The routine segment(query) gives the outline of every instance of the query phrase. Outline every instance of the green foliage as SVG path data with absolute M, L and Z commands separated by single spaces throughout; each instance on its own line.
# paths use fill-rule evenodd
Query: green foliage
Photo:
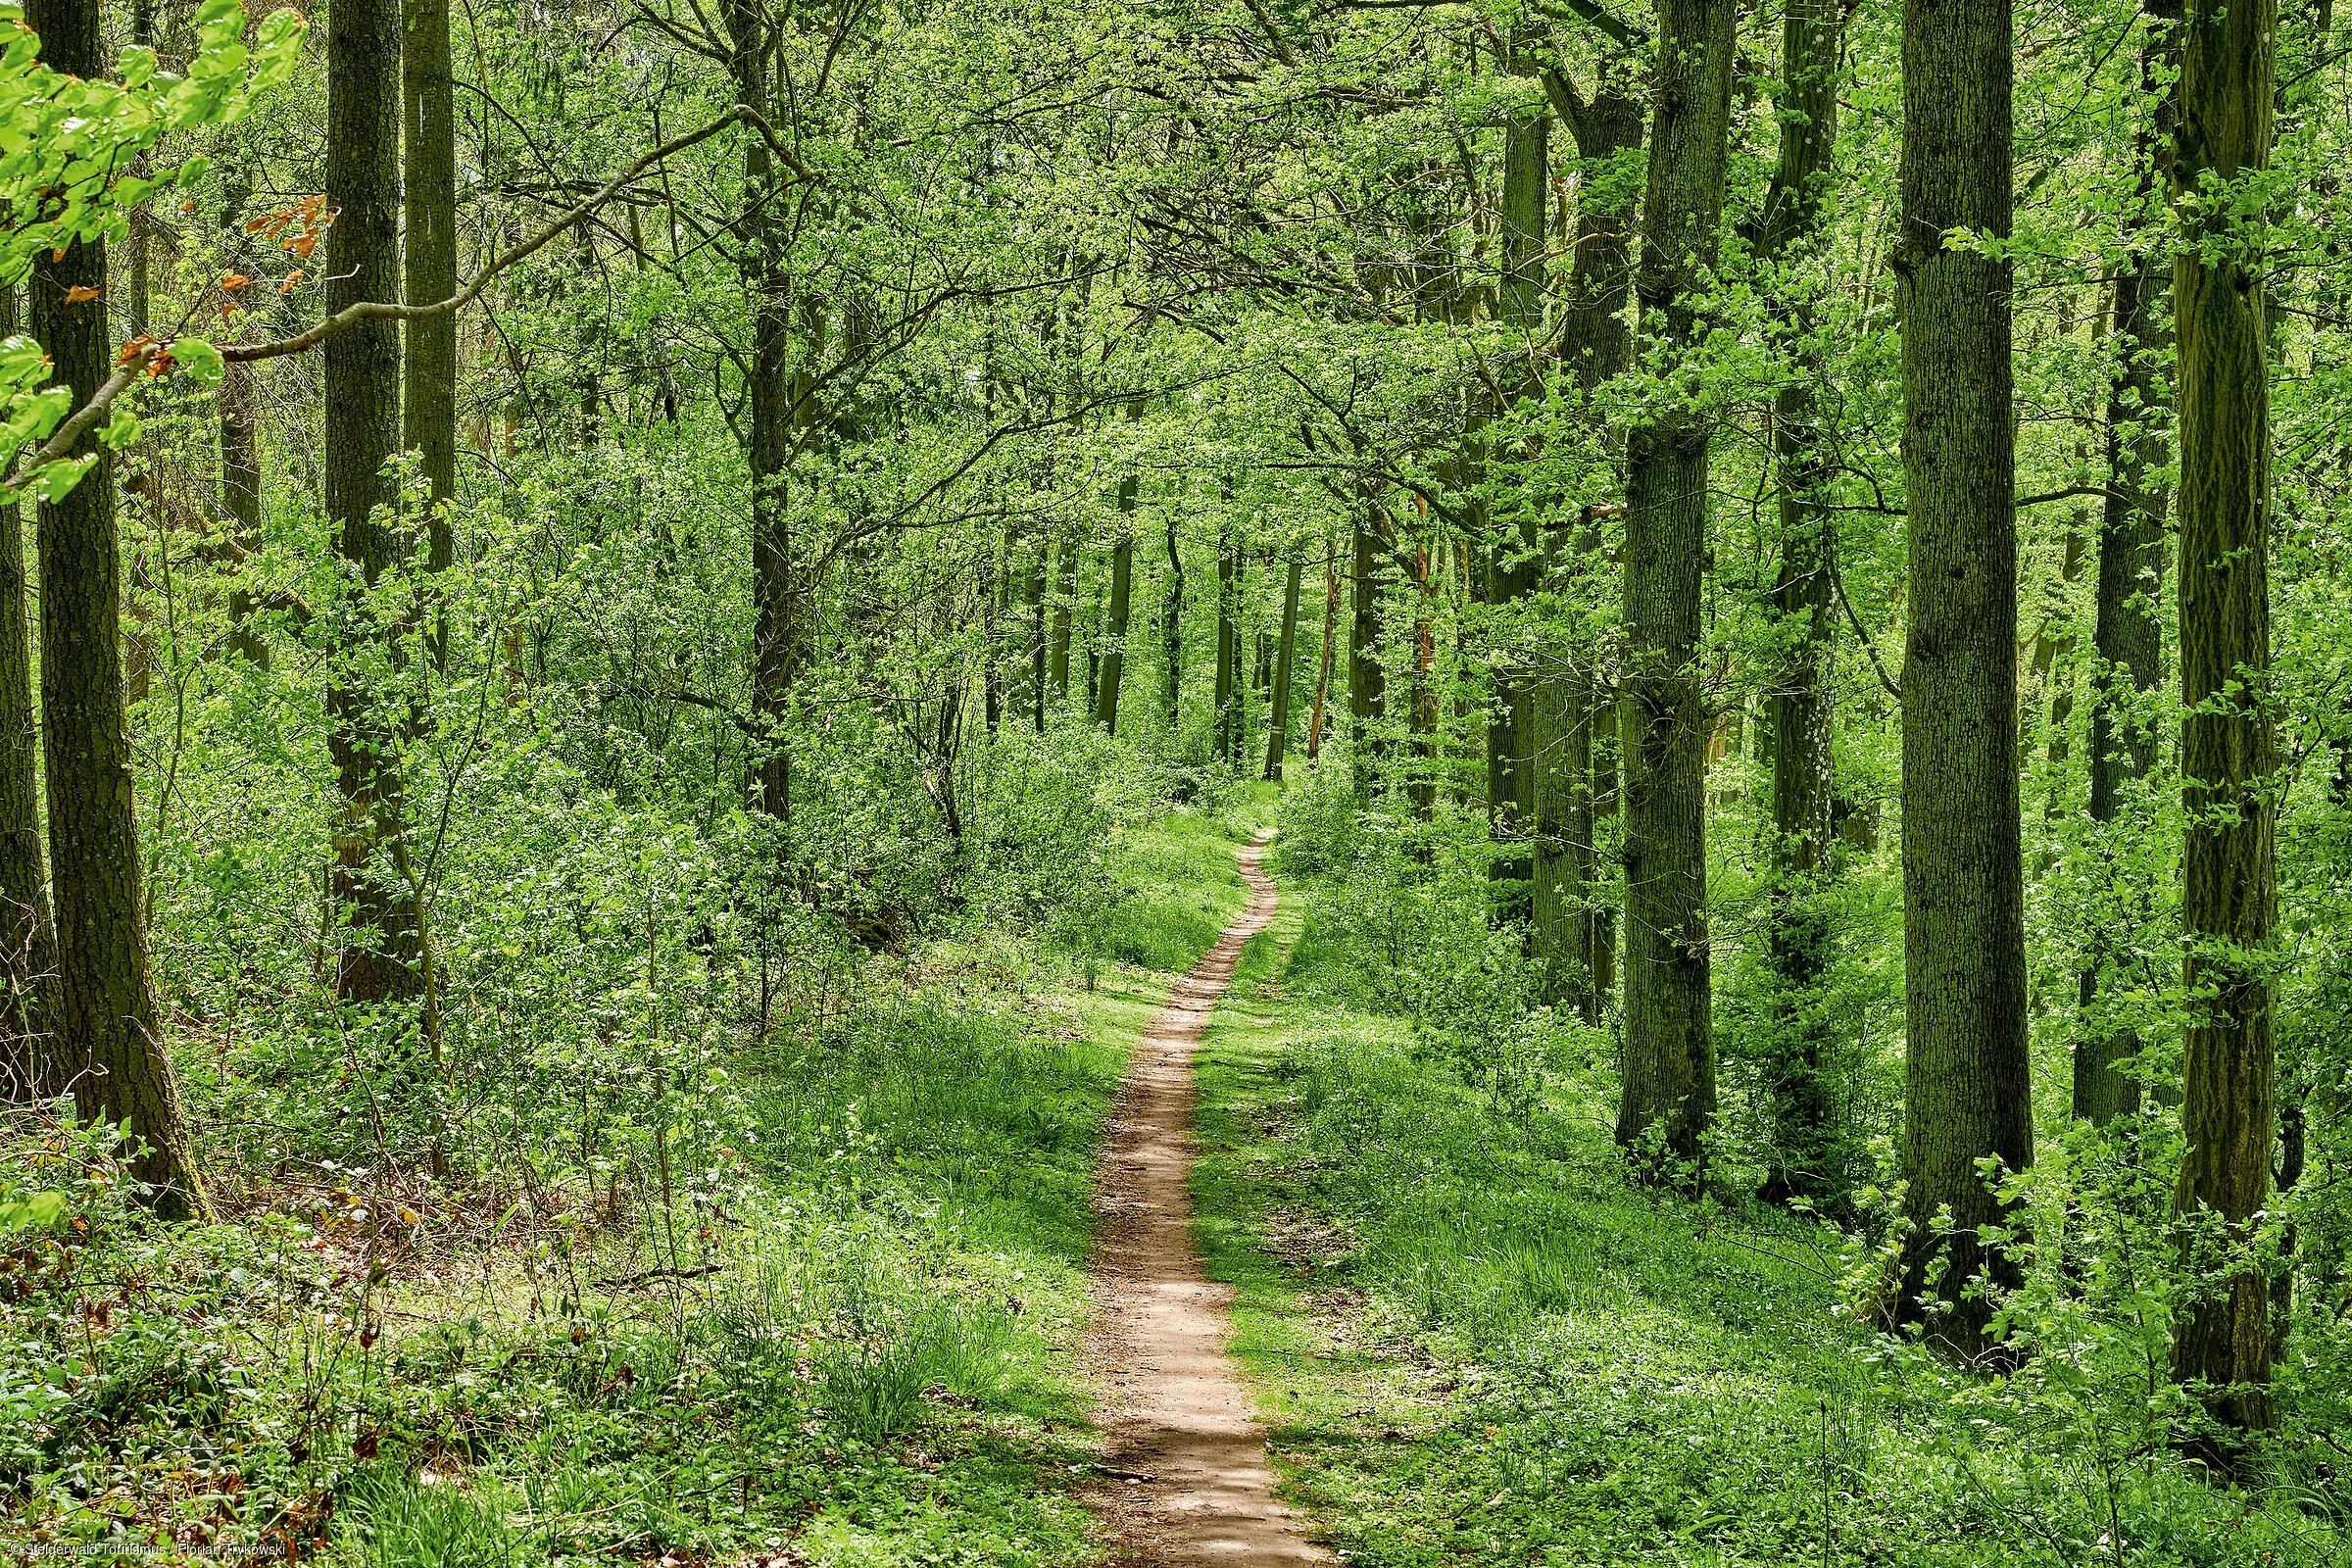
M 1567 1076 L 1525 1121 L 1476 1094 L 1419 1050 L 1405 1018 L 1358 1011 L 1294 986 L 1223 1008 L 1208 1037 L 1200 1192 L 1214 1271 L 1242 1287 L 1237 1345 L 1261 1379 L 1277 1453 L 1348 1560 L 1379 1564 L 1749 1561 L 1960 1565 L 2040 1560 L 2164 1564 L 2325 1564 L 2344 1549 L 2330 1441 L 2341 1411 L 2334 1332 L 2323 1329 L 2280 1390 L 2289 1413 L 2259 1478 L 2224 1506 L 2176 1445 L 2191 1410 L 2167 1370 L 2169 1314 L 2187 1290 L 2170 1235 L 2166 1121 L 2075 1133 L 2016 1189 L 2032 1268 L 2003 1305 L 2024 1355 L 1991 1378 L 1870 1331 L 1847 1310 L 1845 1277 L 1869 1252 L 1823 1228 L 1761 1208 L 1739 1212 L 1628 1189 L 1600 1108 L 1606 1077 Z M 1295 908 L 1276 929 L 1293 970 L 1354 888 L 1285 889 Z

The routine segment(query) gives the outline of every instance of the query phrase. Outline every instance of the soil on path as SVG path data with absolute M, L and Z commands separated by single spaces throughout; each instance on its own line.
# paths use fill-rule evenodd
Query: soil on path
M 1209 1283 L 1195 1234 L 1189 1180 L 1192 1167 L 1193 1058 L 1210 1011 L 1230 982 L 1243 946 L 1272 920 L 1277 893 L 1258 865 L 1268 833 L 1237 855 L 1251 891 L 1250 905 L 1182 981 L 1140 1040 L 1115 1108 L 1094 1198 L 1100 1226 L 1092 1288 L 1094 1313 L 1087 1350 L 1111 1417 L 1107 1483 L 1090 1498 L 1117 1543 L 1116 1562 L 1135 1568 L 1178 1568 L 1194 1564 L 1245 1565 L 1332 1564 L 1333 1557 L 1308 1543 L 1300 1517 L 1275 1499 L 1264 1434 L 1251 1415 L 1251 1401 L 1225 1348 L 1231 1288 Z

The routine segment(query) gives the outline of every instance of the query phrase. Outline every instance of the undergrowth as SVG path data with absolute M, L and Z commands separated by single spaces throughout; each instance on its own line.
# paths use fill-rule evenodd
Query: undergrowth
M 1606 1066 L 1560 1060 L 1541 1102 L 1525 1114 L 1418 1044 L 1411 1022 L 1369 1004 L 1334 935 L 1359 912 L 1333 909 L 1331 885 L 1289 878 L 1276 926 L 1252 944 L 1204 1042 L 1199 1198 L 1214 1274 L 1240 1287 L 1235 1332 L 1294 1488 L 1349 1563 L 1417 1568 L 1446 1564 L 2116 1564 L 2326 1565 L 2346 1560 L 2352 1495 L 2333 1478 L 2323 1400 L 2255 1485 L 2229 1492 L 2206 1484 L 2170 1446 L 2141 1440 L 2168 1381 L 2128 1375 L 2135 1348 L 2092 1324 L 2093 1306 L 2019 1308 L 2040 1350 L 2009 1376 L 1973 1376 L 1863 1329 L 1846 1312 L 1850 1259 L 1836 1232 L 1770 1210 L 1692 1203 L 1630 1187 L 1610 1135 Z
M 1222 817 L 1196 810 L 1119 836 L 1091 923 L 1023 935 L 987 925 L 921 947 L 867 983 L 839 1025 L 763 1046 L 644 1032 L 634 1093 L 605 1096 L 564 1121 L 575 1146 L 501 1185 L 463 1191 L 388 1165 L 293 1160 L 251 1177 L 233 1224 L 172 1231 L 144 1220 L 100 1141 L 26 1121 L 10 1138 L 0 1210 L 0 1468 L 14 1544 L 94 1562 L 197 1560 L 238 1550 L 373 1566 L 553 1563 L 1062 1564 L 1092 1560 L 1091 1523 L 1069 1489 L 1097 1451 L 1076 1364 L 1095 1150 L 1129 1046 L 1182 969 L 1245 900 Z

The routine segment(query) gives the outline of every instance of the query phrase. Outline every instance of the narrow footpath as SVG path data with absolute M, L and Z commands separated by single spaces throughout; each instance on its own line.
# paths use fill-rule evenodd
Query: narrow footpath
M 1210 1283 L 1195 1234 L 1189 1182 L 1193 1164 L 1194 1056 L 1211 1010 L 1227 989 L 1244 946 L 1272 920 L 1278 896 L 1259 864 L 1270 831 L 1237 854 L 1240 870 L 1251 887 L 1250 905 L 1185 977 L 1140 1040 L 1115 1107 L 1094 1200 L 1100 1227 L 1092 1289 L 1094 1311 L 1087 1351 L 1111 1418 L 1107 1481 L 1091 1499 L 1118 1545 L 1115 1561 L 1130 1568 L 1187 1568 L 1194 1564 L 1242 1565 L 1331 1564 L 1335 1559 L 1306 1541 L 1303 1520 L 1275 1499 L 1265 1439 L 1226 1345 L 1231 1288 Z

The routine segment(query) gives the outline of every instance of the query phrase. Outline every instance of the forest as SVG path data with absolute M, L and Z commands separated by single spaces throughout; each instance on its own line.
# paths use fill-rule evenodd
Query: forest
M 803 1568 L 1359 1565 L 2352 1568 L 2352 49 L 2326 0 L 0 0 L 0 1548 L 29 1562 Z

